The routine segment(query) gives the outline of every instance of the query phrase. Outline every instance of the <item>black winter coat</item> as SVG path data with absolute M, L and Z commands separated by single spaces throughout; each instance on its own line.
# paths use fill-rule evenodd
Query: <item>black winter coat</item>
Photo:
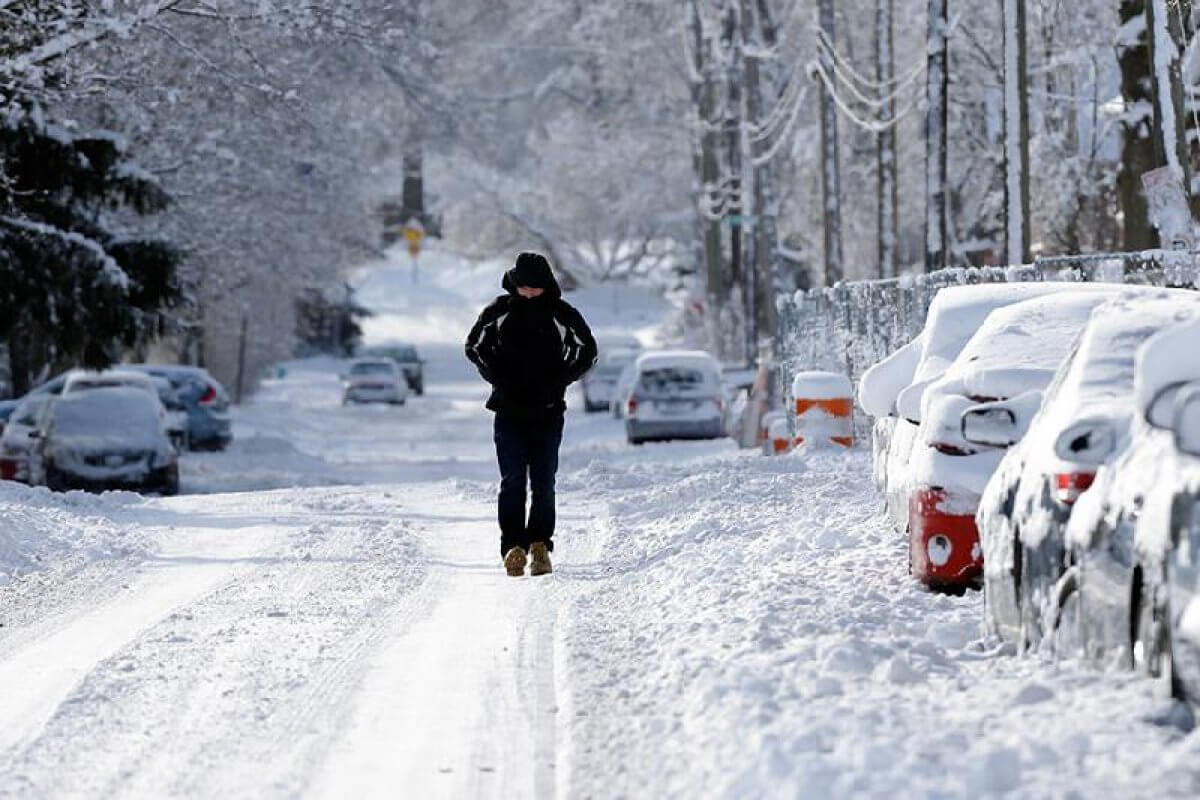
M 528 418 L 542 418 L 565 411 L 564 393 L 567 386 L 581 377 L 594 365 L 597 357 L 597 346 L 591 331 L 579 311 L 562 299 L 559 286 L 547 269 L 542 285 L 545 291 L 538 298 L 524 298 L 517 293 L 511 272 L 505 274 L 501 284 L 507 293 L 498 297 L 482 311 L 467 338 L 464 350 L 482 377 L 494 387 L 485 406 L 495 412 Z

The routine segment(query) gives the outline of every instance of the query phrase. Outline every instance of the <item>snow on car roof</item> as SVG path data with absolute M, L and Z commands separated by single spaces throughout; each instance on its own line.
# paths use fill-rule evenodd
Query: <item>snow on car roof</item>
M 858 395 L 860 405 L 870 414 L 880 417 L 892 413 L 901 394 L 907 387 L 931 383 L 949 368 L 961 350 L 988 316 L 995 309 L 1041 296 L 1096 291 L 1114 292 L 1120 289 L 1119 285 L 1069 283 L 1065 282 L 1031 282 L 966 285 L 942 288 L 932 299 L 922 332 L 903 347 L 868 370 L 860 380 Z M 915 416 L 922 389 L 907 402 L 910 407 L 902 416 Z
M 1080 340 L 1079 350 L 1066 376 L 1055 405 L 1056 413 L 1075 416 L 1084 408 L 1104 405 L 1106 414 L 1128 414 L 1133 407 L 1135 357 L 1141 345 L 1157 332 L 1177 322 L 1200 315 L 1200 294 L 1189 290 L 1146 289 L 1124 292 L 1120 297 L 1097 307 L 1093 312 Z
M 680 350 L 676 351 L 656 351 L 640 355 L 634 364 L 637 372 L 672 367 L 689 367 L 719 375 L 720 369 L 719 362 L 711 355 L 703 351 L 691 351 Z
M 1044 295 L 1100 291 L 1112 294 L 1122 289 L 1120 285 L 1055 282 L 989 284 L 947 287 L 938 292 L 931 303 L 925 326 L 921 334 L 923 341 L 921 356 L 911 382 L 915 383 L 935 377 L 949 367 L 967 342 L 976 332 L 990 313 L 998 308 Z
M 1087 323 L 1094 309 L 1109 300 L 1108 292 L 1066 292 L 1036 297 L 993 310 L 965 345 L 957 358 L 927 394 L 931 394 L 940 386 L 948 386 L 969 396 L 991 398 L 1010 398 L 1029 390 L 1045 388 Z
M 97 371 L 80 369 L 74 370 L 68 374 L 64 387 L 69 388 L 81 383 L 86 384 L 92 382 L 111 382 L 118 381 L 124 384 L 153 388 L 153 381 L 148 375 L 140 371 L 116 368 Z

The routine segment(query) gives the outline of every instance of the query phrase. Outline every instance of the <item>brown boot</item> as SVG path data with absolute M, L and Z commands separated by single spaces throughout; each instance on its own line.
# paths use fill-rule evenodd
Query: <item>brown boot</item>
M 509 549 L 504 558 L 504 564 L 506 571 L 509 576 L 516 577 L 523 576 L 526 564 L 526 551 L 522 548 L 518 546 Z
M 531 544 L 530 553 L 531 557 L 530 576 L 537 576 L 552 573 L 552 567 L 548 549 L 545 543 L 541 542 L 535 542 Z

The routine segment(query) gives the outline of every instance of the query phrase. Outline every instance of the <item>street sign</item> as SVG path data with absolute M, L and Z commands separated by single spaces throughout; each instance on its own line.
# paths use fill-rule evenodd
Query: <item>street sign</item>
M 732 226 L 744 226 L 754 224 L 757 220 L 757 215 L 747 214 L 730 214 L 725 217 L 728 224 Z
M 411 219 L 403 226 L 402 233 L 407 243 L 408 250 L 410 254 L 414 259 L 419 255 L 423 239 L 425 235 L 424 229 L 419 220 Z

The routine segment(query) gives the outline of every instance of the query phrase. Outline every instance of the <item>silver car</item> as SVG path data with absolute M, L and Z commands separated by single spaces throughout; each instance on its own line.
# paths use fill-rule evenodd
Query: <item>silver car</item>
M 633 387 L 626 403 L 626 431 L 628 441 L 634 445 L 650 440 L 719 438 L 725 436 L 724 413 L 725 400 L 721 383 L 721 367 L 714 357 L 701 351 L 663 351 L 643 354 L 635 362 Z
M 355 403 L 382 402 L 401 405 L 405 403 L 408 395 L 408 384 L 396 362 L 390 358 L 364 358 L 353 361 L 342 376 L 344 387 L 342 401 L 343 405 Z

